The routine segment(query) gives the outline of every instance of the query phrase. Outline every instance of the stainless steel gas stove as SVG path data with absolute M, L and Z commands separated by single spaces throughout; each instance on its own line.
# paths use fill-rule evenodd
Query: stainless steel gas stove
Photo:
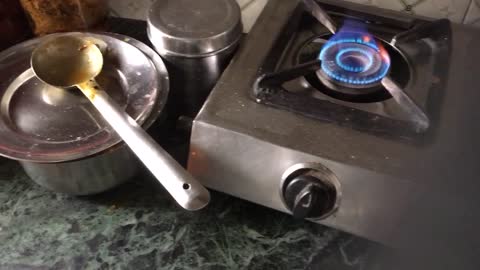
M 447 20 L 431 21 L 427 19 L 339 1 L 305 1 L 278 0 L 269 2 L 245 41 L 212 92 L 193 124 L 188 169 L 204 184 L 211 188 L 281 211 L 385 243 L 391 241 L 393 231 L 421 201 L 441 194 L 439 186 L 454 185 L 462 178 L 478 175 L 478 144 L 480 112 L 477 104 L 480 99 L 478 65 L 480 61 L 480 34 L 478 30 L 451 23 Z

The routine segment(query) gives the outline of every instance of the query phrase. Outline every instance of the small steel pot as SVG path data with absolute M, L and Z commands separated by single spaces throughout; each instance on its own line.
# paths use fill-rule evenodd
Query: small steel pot
M 50 36 L 46 36 L 20 44 L 13 48 L 17 57 L 10 55 L 8 51 L 0 53 L 0 63 L 12 68 L 7 73 L 21 74 L 12 80 L 0 82 L 1 97 L 0 114 L 7 115 L 0 123 L 0 154 L 9 158 L 18 160 L 30 178 L 40 185 L 54 191 L 76 195 L 85 195 L 99 193 L 125 182 L 133 176 L 139 167 L 139 162 L 134 155 L 89 103 L 81 107 L 85 112 L 77 108 L 76 113 L 86 113 L 76 119 L 65 103 L 67 99 L 59 100 L 56 93 L 61 95 L 67 90 L 43 88 L 38 90 L 38 82 L 32 78 L 29 69 L 29 61 L 25 65 L 22 55 L 32 51 L 36 45 Z M 100 34 L 84 33 L 68 33 L 74 35 L 82 35 L 88 38 L 93 38 L 94 42 L 104 43 L 106 51 L 104 55 L 108 61 L 109 53 L 115 67 L 112 72 L 124 72 L 118 75 L 105 75 L 126 79 L 116 84 L 126 84 L 121 87 L 127 93 L 115 96 L 115 92 L 108 93 L 120 104 L 124 104 L 128 113 L 146 129 L 154 125 L 158 125 L 168 96 L 169 82 L 167 71 L 160 57 L 151 49 L 139 41 L 120 35 L 109 33 Z M 20 109 L 9 110 L 8 104 L 12 103 L 31 104 Z M 48 121 L 40 125 L 43 129 L 36 130 L 32 120 L 24 115 L 33 115 L 34 121 Z M 33 86 L 38 92 L 24 95 Z M 73 92 L 68 92 L 69 98 L 78 101 Z M 75 136 L 79 135 L 78 140 L 71 138 L 73 129 Z M 116 57 L 116 54 L 128 53 L 128 56 Z M 71 114 L 64 119 L 62 113 Z M 39 106 L 49 112 L 38 110 Z M 116 83 L 112 83 L 111 88 L 115 89 Z M 148 62 L 148 66 L 137 66 Z M 138 58 L 147 58 L 143 62 Z M 131 45 L 124 45 L 125 40 Z M 48 138 L 45 134 L 54 135 Z M 131 44 L 136 48 L 133 52 Z M 86 136 L 82 136 L 83 128 Z M 59 105 L 54 102 L 64 102 Z M 98 81 L 102 84 L 100 76 Z M 108 81 L 104 83 L 108 86 Z
M 85 195 L 98 193 L 107 190 L 124 182 L 134 176 L 139 166 L 137 159 L 125 144 L 122 143 L 96 155 L 75 161 L 55 163 L 43 163 L 23 161 L 19 161 L 22 166 L 29 177 L 38 184 L 51 190 L 74 195 Z

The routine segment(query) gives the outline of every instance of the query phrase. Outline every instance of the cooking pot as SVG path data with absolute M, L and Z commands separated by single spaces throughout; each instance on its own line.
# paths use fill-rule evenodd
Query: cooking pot
M 99 193 L 126 181 L 134 175 L 139 166 L 137 159 L 90 103 L 77 89 L 60 89 L 46 85 L 36 78 L 30 68 L 30 58 L 32 50 L 40 43 L 59 34 L 54 34 L 22 43 L 0 53 L 0 62 L 3 66 L 0 78 L 0 155 L 19 161 L 31 179 L 43 186 L 54 191 L 77 195 L 83 195 Z M 168 74 L 162 60 L 152 49 L 140 42 L 129 37 L 110 33 L 82 33 L 76 32 L 67 34 L 89 39 L 100 47 L 105 59 L 104 69 L 97 79 L 117 103 L 123 106 L 129 115 L 146 129 L 152 125 L 162 113 L 167 99 L 169 86 Z

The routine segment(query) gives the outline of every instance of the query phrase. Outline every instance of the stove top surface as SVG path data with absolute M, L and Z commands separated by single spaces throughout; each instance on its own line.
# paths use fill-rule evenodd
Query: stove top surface
M 268 5 L 222 77 L 196 120 L 219 126 L 285 147 L 301 151 L 337 162 L 414 181 L 429 179 L 448 178 L 458 174 L 469 175 L 478 156 L 473 149 L 478 148 L 477 138 L 480 130 L 475 123 L 480 117 L 476 104 L 480 97 L 480 93 L 475 89 L 480 80 L 474 73 L 480 60 L 480 33 L 475 29 L 460 25 L 451 24 L 448 35 L 432 33 L 438 46 L 429 44 L 424 40 L 418 40 L 398 45 L 398 49 L 384 45 L 391 55 L 390 75 L 408 92 L 429 115 L 431 125 L 423 132 L 411 132 L 403 120 L 407 117 L 401 107 L 380 88 L 369 89 L 359 96 L 343 91 L 335 91 L 321 83 L 315 73 L 285 83 L 282 98 L 292 93 L 301 94 L 302 99 L 283 99 L 289 102 L 284 107 L 263 105 L 253 91 L 256 80 L 263 74 L 295 66 L 314 57 L 329 37 L 327 29 L 308 15 L 296 1 L 279 0 Z M 360 18 L 367 23 L 368 31 L 380 40 L 390 40 L 394 35 L 410 29 L 425 19 L 347 3 L 345 7 L 326 1 L 320 1 L 323 6 L 340 25 L 345 19 Z M 372 124 L 372 115 L 385 122 L 386 126 Z M 300 102 L 294 106 L 301 109 L 292 109 L 292 102 Z M 316 115 L 319 110 L 324 113 L 320 116 Z M 369 120 L 365 124 L 365 113 Z

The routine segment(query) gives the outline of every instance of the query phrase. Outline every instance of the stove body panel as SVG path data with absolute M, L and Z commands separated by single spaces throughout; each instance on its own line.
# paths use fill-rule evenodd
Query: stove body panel
M 292 165 L 302 163 L 319 163 L 331 170 L 339 178 L 341 198 L 337 211 L 325 219 L 314 221 L 384 243 L 391 242 L 391 231 L 403 221 L 419 201 L 429 198 L 430 194 L 443 194 L 453 185 L 468 184 L 470 179 L 480 173 L 477 167 L 480 129 L 476 124 L 480 118 L 480 112 L 476 103 L 480 100 L 480 93 L 476 88 L 480 83 L 480 76 L 476 76 L 473 72 L 480 61 L 480 33 L 474 28 L 452 24 L 452 48 L 445 83 L 435 96 L 433 104 L 432 126 L 422 135 L 412 140 L 404 140 L 354 129 L 334 123 L 315 119 L 255 102 L 251 94 L 252 88 L 270 53 L 278 43 L 278 38 L 289 24 L 289 19 L 298 9 L 298 2 L 286 0 L 269 1 L 254 27 L 212 92 L 193 124 L 189 162 L 189 171 L 208 187 L 284 212 L 289 212 L 282 200 L 281 192 L 283 175 Z M 418 18 L 375 9 L 365 10 L 386 22 L 392 21 L 407 28 Z M 346 5 L 356 11 L 364 9 L 350 4 Z M 275 69 L 283 64 L 277 63 Z
M 207 123 L 195 123 L 194 134 L 189 162 L 189 170 L 207 187 L 262 205 L 287 213 L 291 213 L 282 200 L 281 192 L 284 173 L 291 167 L 300 163 L 309 163 L 320 164 L 330 169 L 340 181 L 340 201 L 338 210 L 326 219 L 313 221 L 358 235 L 366 236 L 373 240 L 386 243 L 391 242 L 392 230 L 398 225 L 398 220 L 410 206 L 411 199 L 420 195 L 411 181 L 395 179 L 387 175 L 344 164 L 267 142 L 230 129 L 226 129 Z

